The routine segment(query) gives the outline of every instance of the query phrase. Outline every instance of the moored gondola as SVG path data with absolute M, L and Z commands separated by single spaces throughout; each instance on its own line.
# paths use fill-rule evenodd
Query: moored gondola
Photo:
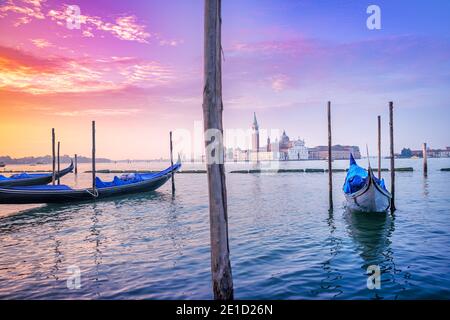
M 94 200 L 110 197 L 134 193 L 154 191 L 165 183 L 171 177 L 173 173 L 179 170 L 182 165 L 178 162 L 172 166 L 160 172 L 149 174 L 135 174 L 122 177 L 114 177 L 113 181 L 109 182 L 105 182 L 97 177 L 96 180 L 95 188 L 83 189 L 73 189 L 65 185 L 55 185 L 28 186 L 22 187 L 0 188 L 0 204 L 26 204 L 49 203 L 67 203 L 79 201 Z
M 52 173 L 37 174 L 22 173 L 18 174 L 15 174 L 9 177 L 6 177 L 0 174 L 0 188 L 7 187 L 29 186 L 44 185 L 48 184 L 48 183 L 52 182 Z M 74 167 L 72 160 L 70 164 L 67 168 L 55 173 L 55 180 L 62 177 L 73 171 Z
M 368 171 L 358 166 L 352 155 L 350 155 L 350 166 L 343 188 L 345 194 L 348 210 L 356 212 L 385 212 L 390 208 L 391 195 L 386 188 L 383 179 L 377 179 L 374 175 L 370 165 L 369 166 Z

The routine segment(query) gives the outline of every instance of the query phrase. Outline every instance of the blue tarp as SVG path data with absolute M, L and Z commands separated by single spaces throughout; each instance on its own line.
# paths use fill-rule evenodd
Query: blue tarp
M 14 187 L 10 187 L 7 189 L 26 190 L 68 190 L 72 190 L 69 186 L 63 185 L 40 185 L 36 186 L 24 186 Z
M 100 179 L 101 178 L 96 177 L 96 187 L 98 188 L 102 188 L 119 186 L 131 184 L 143 181 L 144 179 L 139 174 L 135 174 L 133 179 L 125 179 L 115 176 L 111 182 L 105 182 Z
M 156 178 L 164 175 L 169 173 L 174 170 L 176 170 L 182 166 L 178 163 L 162 171 L 156 173 L 146 174 L 134 174 L 127 177 L 122 177 L 114 176 L 113 181 L 107 182 L 101 180 L 100 178 L 96 177 L 96 187 L 100 189 L 103 188 L 119 186 L 131 184 L 141 182 L 147 180 Z
M 343 187 L 343 191 L 348 194 L 354 193 L 361 189 L 365 184 L 367 180 L 368 176 L 368 172 L 363 167 L 358 166 L 352 154 L 350 154 L 350 166 Z M 385 191 L 386 189 L 384 179 L 380 180 L 374 177 L 377 184 L 381 186 Z
M 47 176 L 50 174 L 35 174 L 21 173 L 19 174 L 15 174 L 10 177 L 12 179 L 27 179 L 41 177 Z
M 0 175 L 0 181 L 11 180 L 27 179 L 41 177 L 47 176 L 49 174 L 35 174 L 21 173 L 19 174 L 15 174 L 9 177 L 9 178 L 2 175 Z

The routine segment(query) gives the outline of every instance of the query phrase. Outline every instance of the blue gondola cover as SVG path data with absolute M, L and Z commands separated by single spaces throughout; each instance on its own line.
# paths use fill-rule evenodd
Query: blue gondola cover
M 19 173 L 21 174 L 16 174 L 9 176 L 11 177 L 6 177 L 2 175 L 0 175 L 0 181 L 12 181 L 20 179 L 28 179 L 42 177 L 49 175 L 47 174 L 37 174 Z
M 368 176 L 368 172 L 363 167 L 358 166 L 352 154 L 350 154 L 350 166 L 343 187 L 343 191 L 348 194 L 354 193 L 361 189 L 365 184 L 367 180 Z M 379 179 L 375 178 L 375 182 L 379 185 L 385 190 L 386 190 L 384 179 Z

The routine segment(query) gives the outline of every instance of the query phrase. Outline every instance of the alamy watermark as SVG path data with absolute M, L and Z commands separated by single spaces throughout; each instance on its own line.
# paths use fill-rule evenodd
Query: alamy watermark
M 81 271 L 79 267 L 75 265 L 72 265 L 67 268 L 67 274 L 69 275 L 66 282 L 67 287 L 69 290 L 80 289 L 81 287 Z
M 265 129 L 261 128 L 256 131 L 252 129 L 228 128 L 222 131 L 215 128 L 204 130 L 202 121 L 194 121 L 194 130 L 190 130 L 183 128 L 178 128 L 173 131 L 173 151 L 175 155 L 179 154 L 182 161 L 203 162 L 210 165 L 217 164 L 222 164 L 226 162 L 246 162 L 258 164 L 258 169 L 265 172 L 273 172 L 279 168 L 279 160 L 286 159 L 287 149 L 288 146 L 280 146 L 278 139 L 280 139 L 281 130 L 277 129 Z
M 74 29 L 80 29 L 81 27 L 81 10 L 79 6 L 77 5 L 69 5 L 66 9 L 66 16 L 67 14 L 66 23 L 66 27 L 71 30 Z
M 381 289 L 381 270 L 379 266 L 377 265 L 371 265 L 367 268 L 366 272 L 369 276 L 367 280 L 367 286 L 368 290 Z
M 366 25 L 369 30 L 380 30 L 381 28 L 381 10 L 379 6 L 377 5 L 369 5 L 367 8 L 366 13 L 371 15 L 367 18 Z

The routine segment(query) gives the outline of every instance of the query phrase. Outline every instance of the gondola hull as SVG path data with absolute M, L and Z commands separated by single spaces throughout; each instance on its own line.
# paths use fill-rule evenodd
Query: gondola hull
M 12 179 L 0 180 L 0 188 L 7 187 L 31 186 L 41 185 L 45 185 L 52 182 L 52 174 L 43 174 L 41 175 L 37 175 L 33 177 L 31 174 L 29 178 L 19 179 Z M 73 163 L 73 161 L 67 168 L 56 173 L 56 179 L 61 178 L 69 173 L 73 171 Z
M 354 193 L 350 194 L 345 194 L 347 205 L 347 209 L 353 212 L 365 212 L 384 213 L 390 208 L 391 197 L 390 193 L 380 187 L 375 181 L 372 170 L 369 167 L 369 173 L 367 181 L 363 188 Z
M 174 166 L 172 170 L 164 171 L 164 174 L 158 175 L 153 178 L 139 182 L 125 185 L 92 189 L 73 189 L 66 187 L 53 187 L 43 188 L 26 187 L 0 188 L 0 204 L 29 204 L 52 203 L 68 203 L 82 201 L 89 201 L 98 200 L 110 197 L 136 193 L 153 191 L 163 185 L 180 166 Z

